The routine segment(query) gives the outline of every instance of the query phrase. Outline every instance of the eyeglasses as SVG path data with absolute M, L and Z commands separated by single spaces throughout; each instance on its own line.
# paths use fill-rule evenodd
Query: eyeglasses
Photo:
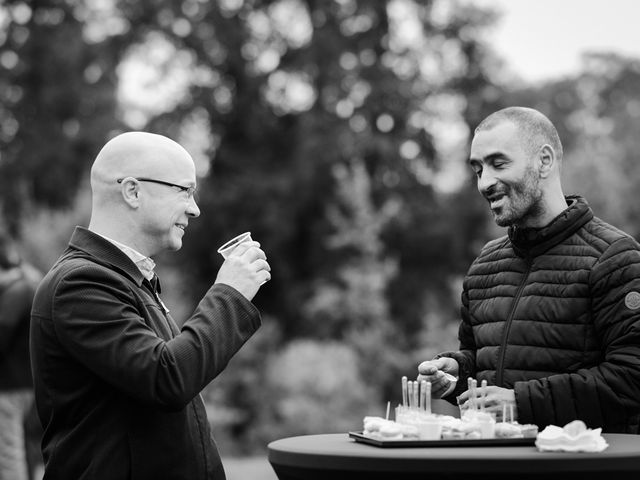
M 189 199 L 194 198 L 196 191 L 196 187 L 188 187 L 168 182 L 160 180 L 153 179 L 140 177 L 129 177 L 141 182 L 145 182 L 154 183 L 170 187 L 174 187 L 185 193 Z M 117 183 L 121 183 L 126 179 L 124 178 L 116 179 Z

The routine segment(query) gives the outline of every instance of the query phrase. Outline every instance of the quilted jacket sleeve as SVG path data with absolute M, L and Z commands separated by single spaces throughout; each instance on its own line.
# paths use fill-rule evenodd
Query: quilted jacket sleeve
M 460 350 L 439 353 L 435 358 L 446 357 L 454 358 L 458 362 L 459 370 L 459 380 L 455 389 L 444 399 L 456 405 L 456 397 L 462 393 L 467 389 L 467 383 L 466 379 L 470 377 L 475 378 L 476 371 L 475 366 L 476 346 L 469 316 L 469 304 L 466 284 L 463 288 L 461 307 L 461 316 L 462 320 L 459 327 L 458 335 L 460 346 Z
M 622 238 L 609 245 L 594 266 L 590 275 L 590 286 L 592 301 L 592 320 L 602 342 L 600 364 L 588 369 L 583 369 L 570 374 L 562 374 L 515 384 L 515 391 L 520 423 L 534 423 L 542 427 L 552 424 L 561 426 L 579 417 L 591 428 L 602 427 L 604 432 L 609 431 L 639 433 L 640 411 L 640 253 L 637 243 L 630 238 Z

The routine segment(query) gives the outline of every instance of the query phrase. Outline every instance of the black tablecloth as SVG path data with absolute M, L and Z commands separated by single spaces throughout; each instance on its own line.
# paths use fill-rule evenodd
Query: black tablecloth
M 638 478 L 640 471 L 640 435 L 604 434 L 609 446 L 603 453 L 539 452 L 535 446 L 468 447 L 406 448 L 381 448 L 356 442 L 346 434 L 309 435 L 282 439 L 269 444 L 269 460 L 280 480 L 352 480 L 365 479 L 369 480 L 450 479 L 480 480 L 489 479 L 544 479 L 548 480 L 597 479 L 613 480 Z

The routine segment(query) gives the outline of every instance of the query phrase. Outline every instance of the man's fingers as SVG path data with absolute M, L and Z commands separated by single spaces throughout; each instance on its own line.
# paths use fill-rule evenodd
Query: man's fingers
M 240 244 L 232 251 L 229 257 L 233 256 L 234 257 L 242 256 L 244 254 L 249 250 L 253 248 L 259 249 L 261 243 L 251 240 L 253 241 L 247 241 Z
M 266 260 L 266 255 L 264 251 L 257 247 L 250 247 L 240 256 L 244 259 L 249 263 L 253 263 L 259 260 Z
M 435 374 L 438 370 L 438 366 L 436 365 L 434 361 L 424 361 L 418 366 L 418 370 L 420 374 L 427 375 L 431 375 Z
M 271 275 L 270 271 L 264 270 L 263 269 L 264 278 L 261 283 L 262 284 L 263 284 L 271 280 Z
M 269 264 L 266 260 L 263 259 L 259 259 L 251 263 L 253 267 L 256 272 L 260 272 L 262 270 L 269 272 L 271 271 L 271 268 Z

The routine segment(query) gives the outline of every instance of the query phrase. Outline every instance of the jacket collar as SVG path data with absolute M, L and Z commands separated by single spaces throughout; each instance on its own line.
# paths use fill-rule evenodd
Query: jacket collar
M 515 226 L 508 227 L 508 235 L 516 254 L 522 257 L 534 257 L 539 255 L 565 240 L 572 235 L 585 224 L 594 217 L 593 212 L 584 198 L 579 196 L 567 196 L 566 199 L 569 206 L 548 225 L 541 228 L 519 228 Z
M 134 280 L 138 286 L 141 286 L 145 277 L 136 265 L 122 250 L 105 238 L 81 226 L 76 226 L 69 243 L 70 247 L 81 251 L 91 256 L 100 263 L 107 264 L 111 267 L 122 272 Z

